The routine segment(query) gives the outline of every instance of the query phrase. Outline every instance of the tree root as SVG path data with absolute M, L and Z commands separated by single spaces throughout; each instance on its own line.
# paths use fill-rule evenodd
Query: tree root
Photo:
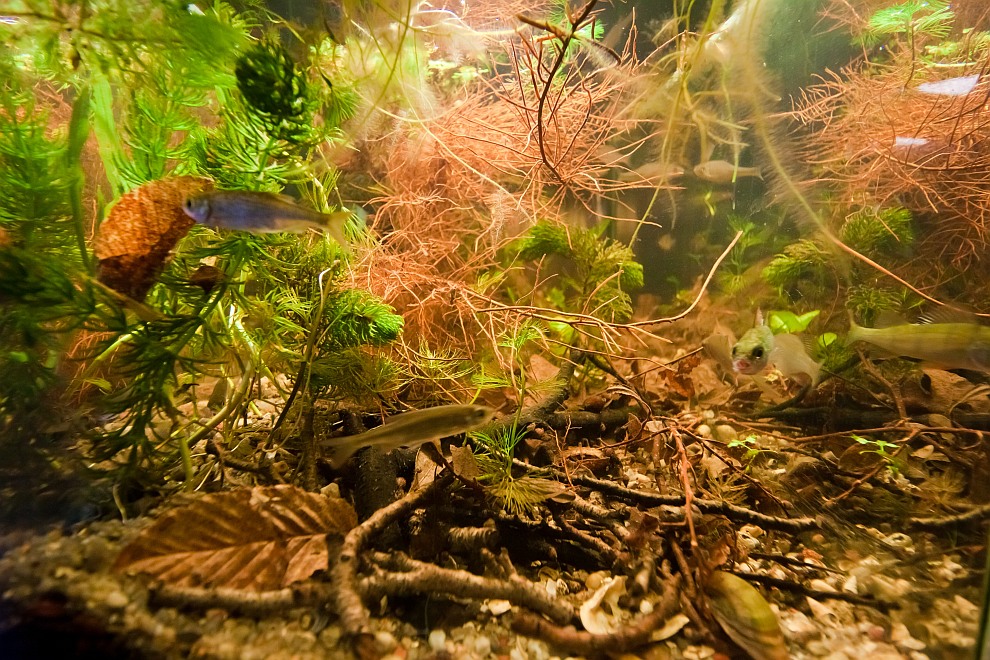
M 556 623 L 565 624 L 575 620 L 574 607 L 566 601 L 553 599 L 541 586 L 513 573 L 504 578 L 487 578 L 462 570 L 442 568 L 430 563 L 417 561 L 400 552 L 385 553 L 377 552 L 369 556 L 374 563 L 391 571 L 380 571 L 375 575 L 361 579 L 358 591 L 370 598 L 379 598 L 386 595 L 441 594 L 453 597 L 480 599 L 501 599 L 544 615 Z
M 358 567 L 359 557 L 366 545 L 373 536 L 418 506 L 422 502 L 446 488 L 453 479 L 452 475 L 446 474 L 420 490 L 410 492 L 404 497 L 390 505 L 377 511 L 362 523 L 348 532 L 344 539 L 338 559 L 330 572 L 335 591 L 333 600 L 345 634 L 354 638 L 370 634 L 370 612 L 364 604 L 359 588 Z
M 783 531 L 796 532 L 820 529 L 822 525 L 816 519 L 808 517 L 796 518 L 786 518 L 767 515 L 736 505 L 724 502 L 697 498 L 692 498 L 691 505 L 706 514 L 721 515 L 733 521 L 759 525 L 765 528 Z M 613 482 L 584 476 L 572 476 L 572 483 L 585 486 L 627 501 L 631 501 L 651 507 L 662 506 L 679 507 L 683 510 L 685 503 L 685 496 L 667 496 L 626 488 Z M 562 479 L 564 475 L 556 475 Z
M 553 646 L 566 649 L 577 654 L 591 656 L 624 653 L 648 643 L 656 630 L 677 611 L 680 592 L 680 578 L 676 577 L 666 582 L 662 600 L 657 603 L 653 612 L 611 634 L 597 634 L 575 630 L 573 626 L 561 627 L 535 616 L 521 613 L 515 615 L 511 623 L 512 630 L 523 635 L 544 640 Z

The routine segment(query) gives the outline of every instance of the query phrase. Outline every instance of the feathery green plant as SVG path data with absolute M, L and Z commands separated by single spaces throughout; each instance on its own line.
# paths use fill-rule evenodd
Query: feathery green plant
M 763 277 L 768 283 L 777 288 L 778 292 L 782 297 L 791 292 L 811 287 L 812 293 L 819 292 L 827 286 L 834 284 L 835 276 L 832 264 L 831 253 L 818 242 L 811 239 L 801 239 L 783 248 L 783 252 L 774 257 L 763 271 Z
M 870 16 L 863 39 L 866 45 L 871 46 L 878 44 L 886 37 L 894 35 L 906 35 L 910 47 L 913 52 L 915 40 L 919 35 L 933 36 L 941 39 L 948 36 L 954 16 L 947 0 L 909 0 L 898 4 L 878 10 Z
M 903 255 L 913 244 L 915 235 L 912 223 L 912 215 L 909 210 L 902 208 L 886 208 L 877 210 L 868 208 L 864 208 L 850 215 L 845 221 L 840 231 L 840 236 L 843 242 L 860 252 L 869 256 L 892 256 Z
M 629 293 L 643 287 L 643 266 L 635 261 L 632 250 L 614 240 L 602 237 L 607 222 L 592 229 L 577 228 L 542 220 L 530 228 L 529 232 L 509 246 L 504 254 L 513 260 L 535 260 L 548 256 L 562 257 L 560 265 L 563 272 L 557 288 L 562 295 L 567 311 L 584 313 L 609 322 L 625 322 L 631 317 L 632 307 Z
M 482 430 L 468 434 L 474 446 L 473 453 L 479 469 L 478 481 L 484 485 L 487 492 L 510 514 L 517 515 L 533 512 L 538 505 L 559 492 L 559 485 L 555 481 L 530 474 L 513 476 L 513 456 L 515 448 L 525 437 L 525 431 L 514 424 L 491 433 Z

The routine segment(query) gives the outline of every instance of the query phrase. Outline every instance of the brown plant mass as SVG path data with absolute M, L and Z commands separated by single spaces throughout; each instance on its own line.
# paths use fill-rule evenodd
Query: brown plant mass
M 93 242 L 94 253 L 99 260 L 98 279 L 109 287 L 138 301 L 143 300 L 168 262 L 172 250 L 195 222 L 182 211 L 183 203 L 188 195 L 201 192 L 209 185 L 205 179 L 194 177 L 173 177 L 147 183 L 124 194 L 112 208 L 106 220 L 100 225 Z
M 478 283 L 483 274 L 500 272 L 499 249 L 526 230 L 536 220 L 578 215 L 597 221 L 610 201 L 619 204 L 620 193 L 631 188 L 655 188 L 651 179 L 623 180 L 616 172 L 628 172 L 622 161 L 652 137 L 629 138 L 637 124 L 627 113 L 640 66 L 629 57 L 627 45 L 622 64 L 601 72 L 579 57 L 572 59 L 542 35 L 532 34 L 505 47 L 511 62 L 490 80 L 469 85 L 428 120 L 405 121 L 395 116 L 386 134 L 367 143 L 365 171 L 380 173 L 379 196 L 371 202 L 377 209 L 371 229 L 383 238 L 376 250 L 366 253 L 352 266 L 352 285 L 367 289 L 393 305 L 405 317 L 404 344 L 400 349 L 408 359 L 424 347 L 476 354 L 481 349 L 499 356 L 498 337 L 519 322 L 518 315 L 496 306 Z M 527 282 L 517 282 L 517 296 L 526 295 Z
M 990 267 L 986 254 L 990 243 L 990 117 L 984 109 L 990 94 L 990 81 L 984 75 L 990 65 L 990 56 L 984 53 L 980 62 L 949 69 L 919 68 L 920 81 L 914 79 L 905 87 L 911 68 L 907 53 L 898 57 L 894 65 L 882 68 L 849 68 L 805 92 L 794 115 L 814 132 L 804 158 L 819 169 L 819 177 L 838 186 L 838 203 L 875 207 L 904 206 L 913 212 L 921 225 L 917 255 L 925 262 L 962 270 Z M 950 78 L 980 77 L 966 93 L 934 93 L 922 83 L 937 83 Z

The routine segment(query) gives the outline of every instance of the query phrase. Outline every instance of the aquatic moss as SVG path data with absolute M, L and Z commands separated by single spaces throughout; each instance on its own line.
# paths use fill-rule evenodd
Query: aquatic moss
M 329 333 L 323 346 L 324 350 L 332 350 L 336 348 L 351 347 L 365 344 L 380 345 L 393 341 L 399 337 L 403 326 L 403 317 L 394 313 L 394 309 L 372 294 L 359 290 L 346 290 L 330 296 L 326 303 L 326 317 Z
M 912 222 L 912 214 L 908 209 L 899 208 L 871 209 L 862 209 L 850 215 L 842 226 L 840 234 L 843 242 L 860 252 L 872 256 L 884 255 L 893 256 L 905 253 L 912 245 L 915 239 L 915 234 Z
M 588 313 L 604 320 L 622 322 L 631 317 L 632 309 L 629 293 L 643 287 L 643 267 L 635 260 L 631 249 L 611 239 L 601 237 L 605 225 L 592 229 L 577 228 L 547 221 L 540 221 L 506 251 L 505 256 L 510 259 L 537 260 L 543 257 L 554 256 L 563 258 L 560 290 L 564 295 L 566 310 Z
M 903 301 L 903 295 L 891 289 L 874 285 L 859 285 L 851 287 L 848 292 L 846 306 L 863 325 L 873 326 L 882 313 L 896 311 L 901 308 Z
M 305 75 L 286 50 L 277 44 L 261 43 L 251 48 L 239 58 L 235 70 L 238 88 L 248 108 L 256 114 L 265 129 L 272 137 L 294 144 L 307 142 L 311 137 L 316 103 L 309 89 Z
M 782 253 L 775 256 L 763 271 L 763 277 L 770 284 L 776 287 L 781 294 L 790 289 L 806 283 L 820 289 L 834 280 L 833 270 L 831 265 L 832 255 L 819 242 L 809 239 L 802 239 L 785 247 Z

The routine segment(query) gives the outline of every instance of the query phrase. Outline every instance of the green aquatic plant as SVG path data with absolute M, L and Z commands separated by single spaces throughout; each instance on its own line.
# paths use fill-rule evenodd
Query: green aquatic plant
M 256 116 L 266 132 L 275 139 L 294 144 L 306 143 L 314 133 L 313 120 L 316 108 L 316 100 L 310 91 L 305 74 L 284 48 L 276 44 L 263 42 L 253 46 L 238 59 L 235 71 L 238 89 L 251 113 Z
M 812 292 L 820 292 L 826 287 L 833 285 L 835 280 L 831 253 L 817 241 L 810 239 L 801 239 L 784 248 L 783 252 L 774 257 L 763 271 L 763 278 L 777 289 L 783 297 L 788 291 L 801 290 L 811 287 Z
M 484 485 L 486 491 L 510 514 L 517 515 L 534 512 L 538 505 L 561 491 L 558 483 L 552 480 L 529 473 L 519 476 L 514 475 L 513 457 L 516 446 L 524 440 L 526 431 L 513 424 L 492 432 L 478 431 L 468 434 L 474 447 L 473 454 L 479 470 L 478 481 Z
M 780 242 L 779 222 L 769 214 L 758 223 L 754 218 L 730 212 L 727 219 L 730 229 L 737 232 L 741 232 L 741 236 L 718 272 L 716 281 L 725 295 L 732 296 L 743 290 L 754 277 L 751 270 L 752 265 L 772 253 Z
M 507 259 L 530 261 L 550 256 L 561 258 L 562 277 L 557 288 L 562 295 L 566 310 L 588 314 L 609 322 L 625 322 L 633 312 L 629 293 L 643 287 L 643 266 L 635 261 L 632 250 L 614 240 L 602 237 L 606 224 L 590 229 L 571 227 L 549 221 L 542 220 L 530 228 L 529 232 L 506 249 L 504 253 Z
M 908 40 L 908 47 L 913 53 L 916 39 L 920 36 L 930 36 L 942 39 L 949 35 L 954 15 L 947 0 L 910 0 L 875 11 L 869 18 L 866 31 L 863 37 L 864 43 L 871 46 L 880 43 L 884 38 L 896 35 L 904 35 Z
M 899 473 L 902 467 L 896 456 L 896 452 L 892 453 L 888 450 L 899 449 L 899 444 L 888 442 L 881 439 L 871 438 L 867 438 L 854 434 L 849 437 L 862 447 L 862 453 L 868 453 L 875 454 L 886 466 L 891 475 L 896 477 Z
M 864 326 L 873 326 L 884 312 L 896 312 L 901 309 L 905 301 L 902 293 L 892 289 L 872 284 L 851 286 L 847 293 L 846 307 Z
M 909 0 L 877 11 L 870 17 L 862 40 L 865 45 L 873 47 L 892 37 L 904 36 L 907 41 L 906 47 L 910 55 L 910 70 L 907 80 L 908 84 L 913 77 L 918 63 L 917 43 L 919 38 L 927 36 L 943 40 L 949 35 L 954 17 L 947 0 Z
M 805 332 L 813 320 L 819 316 L 821 310 L 813 310 L 803 314 L 798 315 L 788 310 L 772 310 L 767 315 L 767 324 L 773 332 L 775 334 L 785 333 L 794 334 Z
M 897 256 L 905 254 L 913 245 L 915 238 L 912 215 L 909 210 L 897 207 L 878 209 L 864 208 L 847 217 L 840 230 L 840 237 L 845 244 L 868 256 Z

